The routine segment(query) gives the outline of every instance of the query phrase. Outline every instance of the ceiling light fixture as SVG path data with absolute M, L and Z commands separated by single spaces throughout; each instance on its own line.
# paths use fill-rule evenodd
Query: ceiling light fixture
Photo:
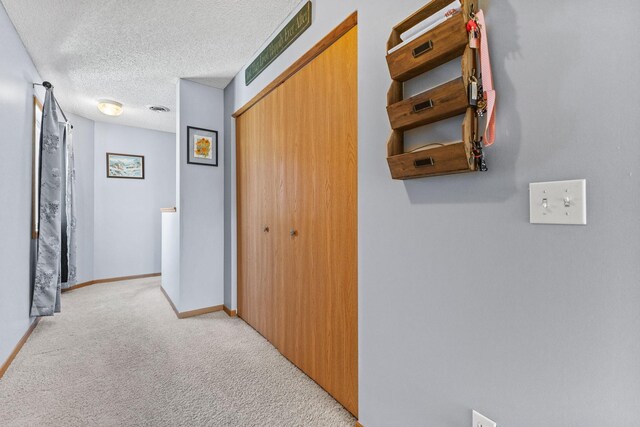
M 103 99 L 98 101 L 98 107 L 99 111 L 106 115 L 113 116 L 118 116 L 122 114 L 123 110 L 123 106 L 121 103 L 111 100 Z

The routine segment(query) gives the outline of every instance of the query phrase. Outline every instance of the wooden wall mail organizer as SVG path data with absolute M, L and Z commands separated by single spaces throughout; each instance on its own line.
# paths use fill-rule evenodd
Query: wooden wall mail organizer
M 461 11 L 427 32 L 387 55 L 387 62 L 392 81 L 387 97 L 387 110 L 392 129 L 387 145 L 388 163 L 393 179 L 405 179 L 477 171 L 479 167 L 473 152 L 474 137 L 478 132 L 478 121 L 475 108 L 469 104 L 468 87 L 469 79 L 477 68 L 475 49 L 470 48 L 466 24 L 477 7 L 477 0 L 463 0 Z M 442 144 L 433 143 L 418 151 L 404 152 L 404 132 L 422 126 L 459 115 L 464 115 L 462 126 L 462 139 L 458 142 Z M 404 100 L 404 82 L 435 68 L 461 56 L 461 77 Z M 387 44 L 388 51 L 402 43 L 400 35 L 451 4 L 454 0 L 433 0 L 394 27 Z

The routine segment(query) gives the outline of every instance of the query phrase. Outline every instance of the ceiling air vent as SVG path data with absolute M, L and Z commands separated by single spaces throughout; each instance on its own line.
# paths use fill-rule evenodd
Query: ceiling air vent
M 169 108 L 164 106 L 158 105 L 152 105 L 148 106 L 148 108 L 150 111 L 157 112 L 169 112 L 170 110 Z

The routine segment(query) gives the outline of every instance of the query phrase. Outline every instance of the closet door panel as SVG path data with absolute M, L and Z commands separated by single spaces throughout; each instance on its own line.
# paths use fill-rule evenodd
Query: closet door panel
M 258 252 L 255 240 L 250 238 L 250 232 L 257 227 L 254 207 L 257 200 L 257 190 L 256 186 L 257 176 L 251 166 L 256 161 L 252 157 L 252 153 L 249 149 L 249 142 L 252 136 L 250 131 L 253 128 L 250 115 L 244 115 L 237 118 L 236 125 L 237 141 L 238 141 L 236 153 L 238 169 L 243 172 L 237 174 L 237 183 L 238 195 L 237 199 L 238 215 L 238 314 L 253 326 L 256 313 L 255 294 L 253 285 L 256 281 L 256 265 L 247 261 L 256 257 Z
M 283 290 L 285 303 L 285 341 L 281 352 L 353 412 L 357 412 L 357 158 L 357 85 L 356 30 L 352 30 L 280 87 L 286 101 L 285 174 L 288 218 L 297 235 L 290 239 Z
M 244 172 L 238 175 L 238 186 L 239 216 L 238 224 L 239 276 L 238 292 L 239 302 L 239 315 L 268 339 L 272 338 L 273 331 L 271 295 L 272 291 L 272 248 L 273 244 L 271 232 L 270 193 L 269 178 L 271 171 L 268 154 L 271 152 L 272 138 L 268 132 L 262 131 L 268 118 L 269 104 L 261 104 L 237 120 L 237 131 L 239 143 L 237 149 L 238 164 Z
M 237 119 L 238 199 L 238 292 L 240 316 L 273 343 L 281 353 L 322 386 L 350 411 L 357 415 L 357 103 L 357 29 L 353 29 Z M 269 234 L 262 231 L 264 224 L 269 226 Z
M 320 190 L 323 166 L 316 149 L 319 142 L 324 140 L 323 132 L 317 132 L 318 117 L 314 117 L 317 108 L 324 110 L 326 105 L 317 105 L 319 100 L 317 94 L 326 78 L 319 78 L 317 61 L 331 52 L 326 51 L 291 78 L 287 83 L 289 103 L 289 115 L 294 119 L 289 127 L 290 159 L 288 163 L 290 171 L 289 188 L 289 209 L 291 221 L 298 233 L 290 243 L 293 253 L 292 259 L 295 263 L 291 270 L 294 274 L 288 283 L 286 289 L 290 296 L 291 311 L 289 312 L 293 345 L 292 353 L 286 355 L 305 372 L 322 386 L 327 388 L 317 361 L 323 356 L 318 351 L 319 336 L 325 334 L 324 325 L 316 322 L 318 314 L 325 311 L 323 298 L 317 298 L 317 288 L 319 284 L 315 282 L 323 263 L 322 238 L 325 228 L 323 207 L 317 204 L 317 194 Z M 325 147 L 329 152 L 332 144 L 325 140 Z
M 357 29 L 353 29 L 312 62 L 313 74 L 331 76 L 324 79 L 314 79 L 315 84 L 309 84 L 308 116 L 312 118 L 309 124 L 309 147 L 305 150 L 306 160 L 312 173 L 304 182 L 306 186 L 304 192 L 310 195 L 306 221 L 310 224 L 308 249 L 309 259 L 308 299 L 313 302 L 308 313 L 313 332 L 308 343 L 311 349 L 313 378 L 353 413 L 357 413 L 357 79 Z
M 272 221 L 270 207 L 272 197 L 270 184 L 272 173 L 272 167 L 269 155 L 272 149 L 273 141 L 272 135 L 266 126 L 269 120 L 271 104 L 264 104 L 260 110 L 261 133 L 260 138 L 261 143 L 255 147 L 257 154 L 257 161 L 254 166 L 258 172 L 259 178 L 258 189 L 259 193 L 257 211 L 260 218 L 259 244 L 258 263 L 260 267 L 259 279 L 256 284 L 258 288 L 258 302 L 260 306 L 260 329 L 267 340 L 272 340 L 274 335 L 273 318 L 273 268 L 272 252 L 273 242 L 270 225 Z M 264 227 L 269 227 L 269 232 L 264 231 Z
M 263 153 L 262 157 L 268 170 L 262 177 L 264 179 L 263 204 L 270 228 L 268 245 L 265 249 L 270 253 L 266 259 L 268 263 L 269 293 L 265 296 L 264 309 L 269 311 L 269 331 L 268 338 L 276 348 L 280 349 L 284 343 L 285 312 L 283 299 L 286 293 L 283 287 L 286 280 L 286 262 L 289 256 L 287 225 L 288 227 L 285 185 L 286 148 L 283 133 L 285 119 L 283 113 L 285 103 L 281 89 L 277 88 L 268 97 L 266 105 L 269 110 L 268 120 L 264 124 L 263 131 L 269 135 L 269 143 Z

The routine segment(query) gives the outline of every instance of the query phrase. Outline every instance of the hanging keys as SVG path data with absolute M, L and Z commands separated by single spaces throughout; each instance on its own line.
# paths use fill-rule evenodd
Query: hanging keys
M 486 101 L 482 95 L 479 100 L 478 98 L 476 109 L 476 113 L 478 117 L 483 117 L 486 112 L 486 108 L 487 104 Z
M 477 117 L 483 117 L 486 112 L 487 103 L 485 97 L 484 98 L 484 93 L 481 76 L 480 75 L 480 79 L 478 81 L 478 98 L 476 106 L 476 113 Z
M 478 99 L 476 107 L 476 113 L 478 117 L 483 117 L 486 112 L 487 104 L 482 88 L 480 86 L 479 91 Z
M 473 18 L 467 22 L 466 27 L 469 37 L 469 47 L 472 49 L 477 49 L 479 44 L 479 28 L 476 20 Z
M 479 33 L 476 29 L 469 33 L 469 45 L 471 49 L 478 49 L 479 43 Z
M 471 33 L 475 30 L 477 30 L 478 26 L 477 22 L 474 20 L 476 19 L 470 18 L 466 25 L 467 32 Z
M 472 152 L 475 159 L 476 165 L 479 171 L 484 172 L 488 171 L 488 169 L 485 158 L 482 141 L 482 136 L 479 140 L 474 137 Z
M 479 165 L 479 169 L 481 172 L 485 172 L 489 170 L 488 169 L 485 158 L 484 154 L 483 154 L 480 160 Z
M 469 105 L 474 106 L 476 106 L 478 101 L 478 81 L 476 77 L 474 76 L 470 76 L 469 78 L 468 93 L 469 101 Z

